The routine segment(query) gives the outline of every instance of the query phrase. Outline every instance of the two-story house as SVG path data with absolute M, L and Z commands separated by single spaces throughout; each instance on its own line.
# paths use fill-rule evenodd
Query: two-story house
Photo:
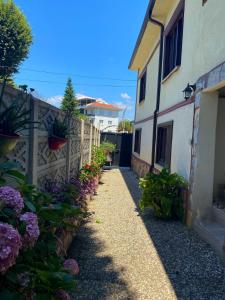
M 118 131 L 119 119 L 119 113 L 121 110 L 118 106 L 110 104 L 103 100 L 85 96 L 86 97 L 81 97 L 77 100 L 78 102 L 78 108 L 82 114 L 83 114 L 89 117 L 91 122 L 95 127 L 100 129 L 103 132 L 116 132 Z
M 224 32 L 225 22 L 224 16 L 225 10 L 225 0 L 151 0 L 149 4 L 139 36 L 129 65 L 130 69 L 138 72 L 137 95 L 134 129 L 134 139 L 132 165 L 134 170 L 141 176 L 150 171 L 159 170 L 164 167 L 185 177 L 189 184 L 189 197 L 187 205 L 187 223 L 195 228 L 207 241 L 211 243 L 220 254 L 224 255 L 223 250 L 225 230 L 225 108 L 225 36 Z

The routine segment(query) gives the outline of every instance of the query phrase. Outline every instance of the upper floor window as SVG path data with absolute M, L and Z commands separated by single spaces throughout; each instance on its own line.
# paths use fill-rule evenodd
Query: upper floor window
M 104 124 L 104 120 L 100 120 L 100 122 L 99 120 L 100 124 Z
M 140 88 L 139 99 L 139 103 L 145 100 L 146 88 L 146 82 L 147 72 L 145 71 L 142 76 L 140 80 Z
M 183 9 L 167 34 L 165 38 L 164 49 L 164 71 L 163 75 L 164 79 L 175 67 L 181 65 L 182 48 L 183 32 L 183 28 L 184 12 Z
M 112 121 L 108 121 L 108 125 L 112 125 Z

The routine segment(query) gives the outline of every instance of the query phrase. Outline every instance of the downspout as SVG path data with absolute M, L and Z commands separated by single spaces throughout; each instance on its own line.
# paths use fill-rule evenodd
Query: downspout
M 160 22 L 159 21 L 152 18 L 150 13 L 149 17 L 149 21 L 156 25 L 160 27 L 160 51 L 159 56 L 158 75 L 157 92 L 156 103 L 156 107 L 154 113 L 153 126 L 152 145 L 152 152 L 151 161 L 150 172 L 152 173 L 154 171 L 155 163 L 156 141 L 157 133 L 158 116 L 160 104 L 161 88 L 162 71 L 163 53 L 164 30 L 164 25 Z

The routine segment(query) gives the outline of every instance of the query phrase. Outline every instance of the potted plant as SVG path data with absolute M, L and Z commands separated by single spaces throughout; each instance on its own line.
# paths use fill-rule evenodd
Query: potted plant
M 4 108 L 0 113 L 0 156 L 3 156 L 10 152 L 16 145 L 20 137 L 18 133 L 23 130 L 30 128 L 30 125 L 34 123 L 35 122 L 31 122 L 30 117 L 30 111 L 23 107 L 24 103 L 23 103 L 19 105 L 17 101 L 15 101 L 8 107 L 4 106 Z
M 61 149 L 67 142 L 66 136 L 68 135 L 68 127 L 66 123 L 59 121 L 56 117 L 55 120 L 52 126 L 52 130 L 48 140 L 49 144 L 49 148 L 54 151 Z
M 105 141 L 100 145 L 100 149 L 101 148 L 103 152 L 106 157 L 106 162 L 111 166 L 113 159 L 113 153 L 114 153 L 116 149 L 116 145 L 111 143 L 112 142 Z

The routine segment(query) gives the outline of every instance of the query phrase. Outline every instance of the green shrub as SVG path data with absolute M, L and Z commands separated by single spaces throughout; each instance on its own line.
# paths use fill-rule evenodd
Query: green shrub
M 107 155 L 109 153 L 113 153 L 116 149 L 116 145 L 110 142 L 106 141 L 102 143 L 101 142 L 100 149 Z
M 143 211 L 146 208 L 152 208 L 156 216 L 160 218 L 167 219 L 177 219 L 183 220 L 184 216 L 183 201 L 181 194 L 181 189 L 188 187 L 184 179 L 184 178 L 175 173 L 171 174 L 167 169 L 163 169 L 159 174 L 150 173 L 145 176 L 146 177 L 141 179 L 139 184 L 143 191 L 141 200 L 140 207 Z
M 98 167 L 102 167 L 105 164 L 106 160 L 106 156 L 102 148 L 101 147 L 93 146 L 92 151 L 92 162 L 94 162 L 100 166 Z

